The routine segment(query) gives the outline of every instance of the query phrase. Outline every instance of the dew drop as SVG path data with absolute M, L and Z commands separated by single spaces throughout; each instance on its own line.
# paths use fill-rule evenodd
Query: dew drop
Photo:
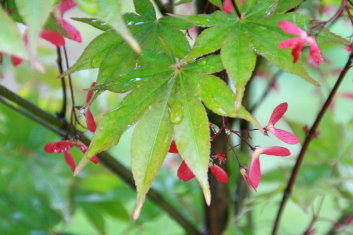
M 182 120 L 183 116 L 183 112 L 181 104 L 178 102 L 173 102 L 170 106 L 170 121 L 174 124 L 179 124 Z

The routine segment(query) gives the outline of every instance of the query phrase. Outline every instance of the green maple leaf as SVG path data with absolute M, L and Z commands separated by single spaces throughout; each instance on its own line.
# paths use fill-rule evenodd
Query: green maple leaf
M 198 26 L 207 27 L 199 36 L 189 54 L 182 61 L 188 61 L 203 55 L 208 54 L 220 49 L 222 62 L 237 91 L 237 102 L 241 103 L 246 85 L 250 78 L 255 67 L 257 54 L 261 55 L 273 64 L 283 70 L 298 75 L 314 85 L 319 85 L 305 70 L 301 61 L 293 64 L 290 50 L 283 50 L 278 48 L 278 44 L 285 39 L 289 38 L 289 35 L 283 32 L 278 25 L 278 21 L 290 21 L 306 31 L 309 31 L 311 17 L 293 13 L 284 14 L 285 12 L 299 4 L 302 0 L 280 1 L 276 8 L 273 0 L 257 1 L 251 0 L 246 2 L 242 8 L 242 14 L 240 18 L 235 15 L 217 11 L 215 13 L 207 15 L 206 14 L 193 16 L 173 16 Z M 331 33 L 327 30 L 323 30 L 318 37 L 319 44 L 327 42 L 349 44 L 349 42 Z
M 96 90 L 107 90 L 119 93 L 129 92 L 117 109 L 105 114 L 98 127 L 88 151 L 77 168 L 76 173 L 80 171 L 91 157 L 100 152 L 117 144 L 124 131 L 136 123 L 132 141 L 132 170 L 137 189 L 137 205 L 133 215 L 134 219 L 138 217 L 146 195 L 163 162 L 169 148 L 173 135 L 180 154 L 194 173 L 202 188 L 207 202 L 211 202 L 207 174 L 210 155 L 210 135 L 209 124 L 205 108 L 202 103 L 213 112 L 225 116 L 246 119 L 261 129 L 261 125 L 242 106 L 237 113 L 234 94 L 225 82 L 211 74 L 224 70 L 219 55 L 212 55 L 181 65 L 177 64 L 177 59 L 173 50 L 164 50 L 157 53 L 153 50 L 149 51 L 145 49 L 141 65 L 113 80 L 96 86 Z
M 114 79 L 127 72 L 139 65 L 141 60 L 141 56 L 135 53 L 127 44 L 125 40 L 114 31 L 106 24 L 96 19 L 90 19 L 84 18 L 79 20 L 105 31 L 91 42 L 85 50 L 77 62 L 68 70 L 62 76 L 84 69 L 99 68 L 99 73 L 97 83 L 104 83 Z M 189 44 L 185 36 L 179 29 L 189 28 L 191 24 L 176 20 L 171 17 L 156 18 L 156 13 L 152 4 L 148 1 L 141 1 L 135 0 L 135 6 L 137 14 L 133 13 L 124 14 L 124 18 L 132 34 L 137 40 L 142 48 L 147 48 L 156 51 L 168 48 L 173 51 L 175 58 L 183 58 L 188 52 L 190 48 Z

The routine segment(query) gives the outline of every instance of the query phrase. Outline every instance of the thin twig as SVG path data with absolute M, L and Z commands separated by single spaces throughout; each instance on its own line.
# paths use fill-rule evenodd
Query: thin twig
M 50 114 L 24 99 L 0 84 L 0 97 L 4 97 L 6 99 L 19 105 L 22 109 L 17 108 L 13 105 L 8 106 L 9 102 L 5 102 L 7 106 L 37 122 L 57 134 L 64 137 L 66 134 L 65 130 L 66 130 L 67 123 L 60 119 Z M 201 234 L 189 221 L 158 192 L 152 188 L 148 193 L 147 196 L 159 206 L 184 229 L 187 234 Z M 135 184 L 131 172 L 126 167 L 107 152 L 103 152 L 98 155 L 101 163 L 113 173 L 124 181 L 128 185 L 135 190 Z M 90 141 L 83 133 L 78 131 L 78 139 L 83 143 L 88 146 Z M 28 113 L 23 113 L 24 109 Z M 31 113 L 31 115 L 27 114 Z
M 7 101 L 0 96 L 0 103 L 1 103 L 13 110 L 34 121 L 45 127 L 53 132 L 54 132 L 63 137 L 65 136 L 65 132 L 56 128 L 36 116 L 29 112 L 24 109 L 17 107 L 11 103 Z
M 66 115 L 67 103 L 66 86 L 65 78 L 62 78 L 61 81 L 62 91 L 63 95 L 63 99 L 61 111 L 58 113 L 58 117 L 64 119 Z M 57 61 L 58 69 L 61 75 L 63 73 L 62 60 L 61 50 L 60 47 L 57 47 Z
M 281 217 L 285 206 L 287 201 L 290 196 L 300 168 L 306 152 L 311 141 L 313 137 L 317 130 L 319 124 L 324 115 L 333 99 L 337 91 L 347 72 L 351 67 L 352 64 L 353 54 L 351 53 L 344 68 L 341 72 L 335 84 L 320 111 L 317 116 L 315 121 L 308 133 L 303 144 L 300 152 L 297 159 L 294 167 L 292 170 L 290 178 L 287 184 L 286 188 L 283 193 L 282 200 L 279 207 L 274 224 L 272 232 L 272 235 L 278 234 L 277 233 Z
M 249 112 L 252 113 L 260 106 L 270 92 L 270 91 L 275 83 L 276 83 L 278 79 L 283 72 L 282 70 L 278 70 L 271 78 L 269 83 L 259 99 L 250 107 Z

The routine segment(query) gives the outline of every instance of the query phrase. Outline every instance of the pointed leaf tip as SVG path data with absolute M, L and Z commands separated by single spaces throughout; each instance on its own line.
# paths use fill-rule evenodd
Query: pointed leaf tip
M 203 191 L 203 193 L 205 200 L 206 203 L 209 207 L 211 203 L 211 194 L 208 182 L 205 184 L 201 184 L 202 189 Z
M 74 176 L 76 176 L 80 173 L 90 160 L 90 159 L 85 156 L 80 160 L 80 161 L 76 168 L 74 172 Z
M 137 206 L 133 212 L 132 217 L 133 220 L 135 221 L 139 218 L 141 210 L 141 206 Z
M 139 191 L 137 197 L 136 202 L 136 206 L 132 214 L 132 217 L 135 222 L 139 217 L 145 200 L 145 194 L 143 195 L 139 194 Z

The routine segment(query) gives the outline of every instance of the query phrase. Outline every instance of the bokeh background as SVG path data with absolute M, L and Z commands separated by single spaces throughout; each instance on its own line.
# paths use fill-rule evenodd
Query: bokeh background
M 46 154 L 43 148 L 46 143 L 61 139 L 45 128 L 0 103 L 0 234 L 76 234 L 80 235 L 111 234 L 184 234 L 183 229 L 155 204 L 148 199 L 137 222 L 132 221 L 131 216 L 135 203 L 135 191 L 101 165 L 90 164 L 79 176 L 73 177 L 69 167 L 65 164 L 63 154 Z M 317 230 L 316 234 L 325 234 L 342 215 L 353 215 L 353 99 L 345 98 L 344 93 L 353 93 L 352 70 L 347 76 L 319 128 L 319 137 L 312 142 L 307 153 L 290 201 L 285 211 L 281 226 L 280 234 L 302 234 L 323 201 L 318 221 L 315 226 Z M 315 87 L 296 76 L 286 73 L 280 73 L 270 92 L 255 111 L 254 115 L 265 127 L 274 107 L 283 102 L 288 102 L 289 108 L 284 118 L 278 123 L 278 127 L 292 131 L 303 141 L 305 134 L 303 126 L 311 125 L 348 57 L 348 53 L 343 46 L 322 47 L 325 61 L 318 69 L 311 69 L 312 76 L 321 82 L 321 87 Z M 262 157 L 263 179 L 257 193 L 253 192 L 248 196 L 241 216 L 235 218 L 232 209 L 226 234 L 269 234 L 271 229 L 282 191 L 286 184 L 290 171 L 300 147 L 287 146 L 292 152 L 292 156 L 284 159 L 267 156 Z M 62 93 L 56 61 L 57 57 L 55 47 L 44 41 L 40 41 L 39 53 L 41 62 L 45 65 L 46 73 L 41 73 L 32 69 L 28 62 L 13 68 L 8 57 L 3 57 L 3 63 L 0 67 L 0 83 L 45 110 L 54 114 L 60 110 L 62 99 Z M 179 181 L 175 173 L 182 159 L 176 154 L 168 154 L 164 165 L 152 187 L 157 190 L 199 228 L 204 224 L 204 202 L 199 186 L 195 179 L 188 182 Z M 268 64 L 263 64 L 251 83 L 250 92 L 250 105 L 258 102 L 277 69 Z M 67 39 L 67 48 L 71 65 L 76 61 L 90 41 L 101 32 L 85 24 L 70 20 L 80 30 L 84 41 L 80 44 Z M 323 20 L 329 18 L 336 11 L 340 1 L 306 1 L 298 11 Z M 98 71 L 89 70 L 73 73 L 73 81 L 77 105 L 85 104 L 86 89 L 95 79 Z M 107 111 L 115 108 L 121 99 L 119 95 L 111 93 L 103 93 L 91 106 L 97 121 Z M 122 137 L 119 145 L 109 150 L 112 155 L 128 167 L 130 163 L 130 140 L 133 126 Z M 352 28 L 348 19 L 344 17 L 329 26 L 333 32 L 350 39 Z M 233 156 L 228 156 L 227 167 L 230 177 L 229 190 L 233 196 L 236 188 L 239 171 Z M 267 146 L 284 145 L 273 136 L 267 137 L 254 134 L 252 142 L 256 145 Z M 194 11 L 192 3 L 181 5 L 178 9 L 179 13 Z M 123 1 L 126 12 L 134 11 L 131 1 Z M 86 16 L 77 9 L 69 12 L 66 16 Z M 243 161 L 249 161 L 251 156 L 247 153 L 239 154 Z M 83 154 L 79 151 L 72 151 L 77 162 Z M 353 229 L 349 227 L 339 234 L 353 234 Z

